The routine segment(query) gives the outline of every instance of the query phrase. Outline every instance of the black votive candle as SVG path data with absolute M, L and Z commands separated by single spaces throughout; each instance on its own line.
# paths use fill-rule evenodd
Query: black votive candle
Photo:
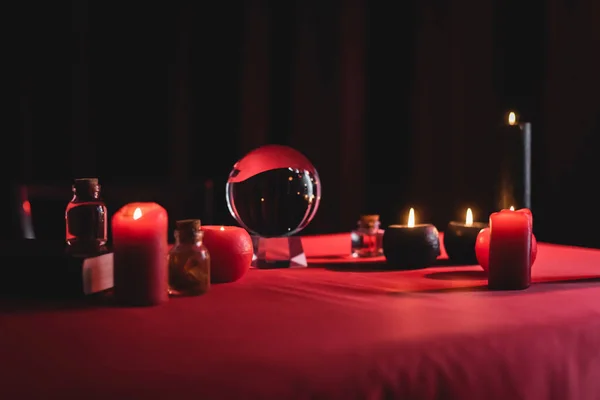
M 415 269 L 424 268 L 430 266 L 440 254 L 439 232 L 433 224 L 421 224 L 415 225 L 414 220 L 414 210 L 411 208 L 407 225 L 392 225 L 388 226 L 384 233 L 383 240 L 383 250 L 388 267 L 394 269 Z
M 453 221 L 449 223 L 444 233 L 444 246 L 450 260 L 457 263 L 470 264 L 477 264 L 477 260 L 475 250 L 476 240 L 481 229 L 488 227 L 488 224 L 480 222 L 473 222 L 473 215 L 470 207 L 467 211 L 465 222 L 461 222 Z
M 507 209 L 513 206 L 517 209 L 524 208 L 531 208 L 531 124 L 527 122 L 519 123 L 517 115 L 511 111 L 507 116 L 507 121 L 499 129 L 494 139 L 493 148 L 495 152 L 495 164 L 494 205 L 494 210 Z

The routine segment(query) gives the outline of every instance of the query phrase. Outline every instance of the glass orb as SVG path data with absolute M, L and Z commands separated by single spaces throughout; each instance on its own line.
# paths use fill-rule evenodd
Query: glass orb
M 289 147 L 280 145 L 266 145 L 252 151 L 235 164 L 229 176 L 226 187 L 226 197 L 229 210 L 238 223 L 252 234 L 264 237 L 280 237 L 294 235 L 306 227 L 316 214 L 321 199 L 321 185 L 317 171 L 310 161 L 301 153 Z

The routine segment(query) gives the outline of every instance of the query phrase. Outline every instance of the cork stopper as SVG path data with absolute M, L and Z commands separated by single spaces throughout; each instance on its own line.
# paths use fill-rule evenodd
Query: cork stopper
M 198 219 L 188 219 L 184 220 L 180 220 L 176 221 L 176 229 L 175 233 L 176 237 L 182 243 L 194 243 L 202 239 L 203 235 L 203 231 L 201 229 L 201 221 Z
M 201 220 L 199 219 L 187 219 L 185 220 L 180 220 L 176 221 L 176 229 L 180 231 L 184 231 L 195 232 L 200 230 L 201 228 Z
M 73 183 L 72 188 L 74 192 L 83 193 L 88 193 L 93 194 L 91 193 L 99 192 L 100 188 L 99 182 L 98 178 L 76 178 Z
M 364 227 L 369 227 L 371 228 L 375 226 L 379 221 L 380 216 L 375 214 L 370 214 L 372 215 L 363 215 L 360 217 L 359 224 Z
M 99 181 L 98 178 L 78 178 L 74 180 L 74 184 L 79 185 L 95 186 L 98 185 Z

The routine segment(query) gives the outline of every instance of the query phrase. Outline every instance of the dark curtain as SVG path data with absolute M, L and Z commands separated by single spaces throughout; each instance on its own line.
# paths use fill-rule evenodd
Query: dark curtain
M 546 79 L 543 91 L 543 116 L 540 121 L 543 128 L 536 136 L 536 144 L 543 156 L 539 161 L 545 177 L 545 190 L 538 202 L 545 202 L 544 228 L 551 240 L 589 246 L 600 247 L 600 236 L 597 232 L 600 220 L 597 208 L 600 203 L 600 195 L 597 186 L 597 177 L 600 172 L 598 161 L 600 150 L 600 60 L 597 53 L 600 48 L 600 2 L 593 0 L 550 0 L 548 4 L 546 32 Z
M 465 207 L 472 207 L 480 219 L 486 219 L 485 205 L 489 203 L 489 136 L 507 109 L 515 109 L 534 126 L 534 209 L 537 233 L 541 239 L 600 246 L 592 231 L 598 225 L 595 163 L 600 125 L 598 91 L 599 6 L 595 0 L 510 1 L 443 0 L 388 3 L 359 0 L 320 2 L 315 0 L 301 1 L 248 0 L 239 2 L 135 4 L 119 3 L 118 9 L 102 2 L 75 1 L 68 7 L 48 3 L 15 5 L 12 105 L 18 132 L 15 150 L 22 162 L 7 174 L 21 181 L 68 181 L 75 176 L 96 175 L 107 185 L 116 182 L 131 184 L 166 181 L 181 185 L 212 178 L 216 193 L 216 222 L 231 223 L 224 201 L 224 184 L 232 164 L 248 151 L 265 143 L 289 144 L 306 154 L 318 168 L 323 186 L 322 206 L 305 233 L 350 230 L 361 213 L 380 213 L 384 224 L 404 222 L 409 207 L 415 207 L 420 222 L 433 222 L 442 230 L 449 219 L 464 218 Z M 72 35 L 66 33 L 70 11 Z
M 467 207 L 471 207 L 479 219 L 486 219 L 486 205 L 493 202 L 488 198 L 489 168 L 486 162 L 491 150 L 489 145 L 490 131 L 494 126 L 496 99 L 493 86 L 493 9 L 491 1 L 470 0 L 457 2 L 421 2 L 417 12 L 418 24 L 417 29 L 415 66 L 415 86 L 412 92 L 413 118 L 412 147 L 414 157 L 410 169 L 412 177 L 410 191 L 417 216 L 421 222 L 432 222 L 442 229 L 449 219 L 464 220 Z M 402 219 L 406 219 L 406 212 L 404 208 Z
M 265 1 L 246 2 L 244 49 L 242 107 L 242 132 L 241 149 L 245 152 L 266 142 L 290 145 L 304 153 L 316 166 L 323 184 L 323 194 L 320 210 L 307 232 L 335 230 L 343 226 L 350 228 L 360 212 L 365 199 L 365 121 L 365 5 L 363 0 L 353 0 L 342 3 L 310 1 L 285 2 Z

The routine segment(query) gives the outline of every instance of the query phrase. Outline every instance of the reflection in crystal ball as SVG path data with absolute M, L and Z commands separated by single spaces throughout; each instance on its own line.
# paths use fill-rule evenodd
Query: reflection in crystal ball
M 275 145 L 266 145 L 250 152 L 235 164 L 229 176 L 226 188 L 226 198 L 230 213 L 240 224 L 252 234 L 264 237 L 276 237 L 293 235 L 304 229 L 313 218 L 319 206 L 321 194 L 321 187 L 317 171 L 308 159 L 301 153 L 287 146 Z

